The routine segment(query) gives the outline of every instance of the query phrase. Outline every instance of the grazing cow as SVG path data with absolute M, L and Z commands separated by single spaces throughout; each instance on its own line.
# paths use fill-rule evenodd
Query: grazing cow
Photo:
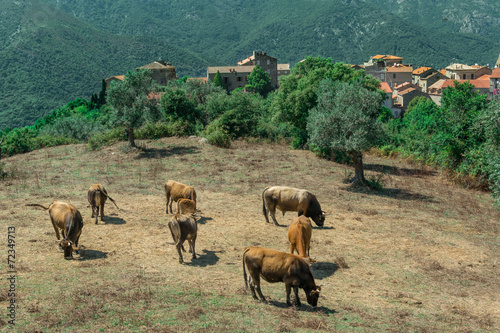
M 65 202 L 59 201 L 55 201 L 47 207 L 39 204 L 27 204 L 27 206 L 37 206 L 49 211 L 50 218 L 56 234 L 60 248 L 64 249 L 64 259 L 71 259 L 73 250 L 78 254 L 78 243 L 83 226 L 83 220 L 82 216 L 75 206 Z M 59 233 L 59 232 L 60 228 L 62 235 L 62 240 Z
M 279 225 L 275 217 L 276 208 L 282 211 L 283 215 L 284 215 L 286 211 L 298 211 L 298 216 L 303 215 L 310 218 L 319 226 L 323 226 L 325 218 L 325 213 L 321 209 L 319 202 L 313 194 L 306 190 L 282 186 L 266 187 L 262 194 L 263 204 L 263 213 L 267 222 L 269 223 L 268 214 L 272 217 L 275 225 Z
M 192 186 L 186 185 L 172 180 L 168 180 L 165 184 L 166 204 L 166 214 L 168 214 L 168 209 L 170 206 L 170 211 L 173 215 L 172 204 L 173 202 L 177 202 L 180 199 L 184 198 L 193 200 L 196 204 L 196 192 Z
M 302 215 L 293 219 L 289 227 L 288 234 L 288 238 L 290 242 L 290 253 L 293 254 L 295 250 L 300 257 L 304 258 L 308 263 L 312 263 L 317 262 L 309 257 L 310 243 L 312 232 L 312 228 L 310 219 Z
M 269 283 L 280 282 L 284 282 L 286 287 L 286 302 L 287 306 L 291 306 L 290 297 L 292 287 L 295 295 L 295 302 L 297 306 L 301 305 L 298 293 L 298 288 L 303 288 L 306 295 L 307 301 L 312 306 L 317 306 L 319 294 L 321 288 L 316 285 L 308 263 L 303 259 L 296 255 L 265 248 L 257 247 L 248 247 L 244 250 L 243 257 L 243 269 L 245 284 L 247 290 L 249 283 L 253 298 L 258 299 L 255 290 L 256 290 L 261 300 L 266 302 L 265 298 L 262 294 L 260 287 L 260 276 Z M 248 269 L 249 275 L 247 284 L 247 278 L 246 269 Z
M 184 241 L 188 241 L 191 254 L 192 252 L 192 259 L 196 259 L 195 248 L 195 243 L 197 235 L 197 224 L 196 219 L 192 216 L 176 214 L 168 224 L 170 230 L 178 252 L 179 256 L 179 263 L 183 264 L 183 257 L 181 252 L 181 248 L 185 252 L 183 245 Z
M 113 202 L 117 209 L 119 209 L 114 200 L 109 196 L 108 196 L 107 192 L 104 187 L 100 184 L 93 184 L 88 190 L 88 201 L 92 208 L 92 218 L 96 217 L 95 218 L 95 224 L 99 223 L 98 222 L 99 211 L 100 209 L 100 217 L 102 222 L 104 215 L 104 207 L 105 203 L 108 198 Z
M 196 208 L 196 202 L 190 199 L 179 199 L 177 202 L 177 214 L 188 215 L 195 215 L 198 211 Z

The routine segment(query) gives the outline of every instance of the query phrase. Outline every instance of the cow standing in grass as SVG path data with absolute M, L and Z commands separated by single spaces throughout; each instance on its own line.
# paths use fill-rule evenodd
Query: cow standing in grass
M 253 297 L 258 300 L 256 291 L 262 301 L 267 302 L 260 289 L 260 276 L 269 283 L 281 282 L 285 282 L 286 292 L 286 302 L 287 306 L 291 306 L 290 297 L 292 287 L 295 295 L 295 303 L 298 307 L 301 305 L 298 293 L 298 288 L 302 288 L 306 294 L 307 302 L 314 307 L 317 306 L 319 295 L 321 288 L 316 285 L 308 263 L 303 259 L 296 255 L 259 247 L 248 247 L 244 250 L 243 257 L 243 272 L 246 289 L 249 284 Z M 247 276 L 246 269 L 248 269 L 249 275 L 247 281 Z
M 283 215 L 288 211 L 298 211 L 298 216 L 303 215 L 310 218 L 319 226 L 324 226 L 325 214 L 315 196 L 307 190 L 281 186 L 266 187 L 262 194 L 263 206 L 263 213 L 267 222 L 269 223 L 268 215 L 270 215 L 275 225 L 278 225 L 275 215 L 276 209 L 282 210 Z
M 192 259 L 196 259 L 195 248 L 195 244 L 197 236 L 197 221 L 193 216 L 189 215 L 182 215 L 178 214 L 173 216 L 172 220 L 168 224 L 171 234 L 176 246 L 179 256 L 179 263 L 183 264 L 183 257 L 180 249 L 185 252 L 183 245 L 183 243 L 187 240 L 189 244 L 189 250 L 192 254 Z
M 170 206 L 170 211 L 173 215 L 172 203 L 184 198 L 193 200 L 196 204 L 196 193 L 195 189 L 191 186 L 180 183 L 173 180 L 168 180 L 165 184 L 166 206 L 166 214 L 170 213 L 169 212 L 169 208 Z
M 88 190 L 88 201 L 92 208 L 92 218 L 96 217 L 95 218 L 95 224 L 99 223 L 98 222 L 99 210 L 100 214 L 101 221 L 103 221 L 104 213 L 104 206 L 107 199 L 109 198 L 111 202 L 115 205 L 117 209 L 119 209 L 115 202 L 112 198 L 108 196 L 106 189 L 100 184 L 93 184 Z
M 296 251 L 300 257 L 304 258 L 308 263 L 312 263 L 317 262 L 309 257 L 310 244 L 312 233 L 312 227 L 310 219 L 302 215 L 298 217 L 293 219 L 289 227 L 288 234 L 288 238 L 290 242 L 290 253 L 292 254 Z
M 59 245 L 64 251 L 64 259 L 71 259 L 73 250 L 78 254 L 78 244 L 83 226 L 83 220 L 82 216 L 75 206 L 65 202 L 59 201 L 55 201 L 47 207 L 39 204 L 27 204 L 27 206 L 37 206 L 49 211 L 49 215 L 57 237 Z M 61 230 L 62 236 L 62 240 L 61 238 L 59 230 Z

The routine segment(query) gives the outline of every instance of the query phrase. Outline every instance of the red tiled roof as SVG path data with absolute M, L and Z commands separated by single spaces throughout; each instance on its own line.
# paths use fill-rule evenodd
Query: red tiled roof
M 255 66 L 221 66 L 219 67 L 208 67 L 207 70 L 208 74 L 213 73 L 215 74 L 218 70 L 221 73 L 229 73 L 233 72 L 240 73 L 251 73 Z
M 412 74 L 419 75 L 426 71 L 430 70 L 433 68 L 431 67 L 421 67 L 414 70 Z
M 374 56 L 370 59 L 381 59 L 387 56 L 383 55 L 377 55 L 375 56 Z
M 490 87 L 490 85 L 489 81 L 483 80 L 447 80 L 443 83 L 442 88 L 451 87 L 453 87 L 454 86 L 454 82 L 457 81 L 460 83 L 463 83 L 468 82 L 474 86 L 479 89 L 480 88 L 486 89 Z
M 387 82 L 381 82 L 381 84 L 380 89 L 384 91 L 386 93 L 391 93 L 391 95 L 393 91 Z
M 413 72 L 413 67 L 411 66 L 400 65 L 398 66 L 394 66 L 386 67 L 386 71 L 389 72 L 406 72 L 410 73 Z
M 488 80 L 489 82 L 491 75 L 485 74 L 483 75 L 482 75 L 475 80 Z

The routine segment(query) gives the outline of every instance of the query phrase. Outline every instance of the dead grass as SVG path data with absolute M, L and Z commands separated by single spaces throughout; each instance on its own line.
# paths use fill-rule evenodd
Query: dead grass
M 154 141 L 142 141 L 140 149 L 129 149 L 123 142 L 91 153 L 81 145 L 50 148 L 1 160 L 8 176 L 0 181 L 0 220 L 4 230 L 15 225 L 19 293 L 16 329 L 27 332 L 48 331 L 76 332 L 205 332 L 224 331 L 247 332 L 373 331 L 418 332 L 491 332 L 499 330 L 500 306 L 498 267 L 500 262 L 499 213 L 492 208 L 492 201 L 488 194 L 465 189 L 449 183 L 435 170 L 398 159 L 366 156 L 367 176 L 383 183 L 381 190 L 352 188 L 342 182 L 352 168 L 317 158 L 309 151 L 294 151 L 283 145 L 234 142 L 231 150 L 200 144 L 196 138 L 171 138 Z M 266 223 L 262 214 L 261 192 L 268 185 L 285 185 L 308 189 L 315 193 L 327 215 L 324 229 L 314 227 L 310 255 L 318 261 L 311 267 L 317 283 L 323 286 L 317 310 L 308 306 L 301 290 L 302 309 L 285 308 L 285 285 L 262 283 L 262 289 L 270 304 L 256 303 L 244 288 L 241 265 L 241 253 L 246 246 L 254 245 L 288 251 L 286 228 L 294 214 L 278 216 L 279 227 Z M 169 178 L 197 187 L 199 208 L 203 211 L 196 248 L 199 258 L 181 265 L 166 224 L 171 217 L 166 215 L 163 184 Z M 27 203 L 49 204 L 55 199 L 66 200 L 78 207 L 85 219 L 81 241 L 81 255 L 67 262 L 57 248 L 47 211 L 23 206 Z M 121 209 L 107 204 L 105 222 L 94 225 L 85 197 L 88 187 L 96 181 L 103 184 Z M 7 307 L 5 283 L 0 290 L 0 307 Z M 6 321 L 0 321 L 2 329 L 8 327 Z

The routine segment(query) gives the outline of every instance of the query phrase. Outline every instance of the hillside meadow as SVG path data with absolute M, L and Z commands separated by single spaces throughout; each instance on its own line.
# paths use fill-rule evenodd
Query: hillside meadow
M 34 151 L 0 160 L 3 176 L 0 180 L 0 221 L 3 234 L 1 270 L 7 277 L 7 227 L 15 227 L 17 312 L 15 328 L 7 324 L 8 282 L 4 278 L 0 290 L 0 330 L 26 332 L 382 332 L 492 332 L 500 329 L 499 227 L 500 213 L 493 208 L 489 194 L 464 189 L 447 182 L 440 172 L 396 158 L 382 158 L 373 153 L 365 157 L 367 177 L 383 185 L 381 190 L 355 189 L 343 182 L 352 175 L 352 168 L 319 158 L 309 151 L 291 150 L 285 145 L 235 141 L 229 150 L 202 143 L 197 137 L 138 141 L 139 149 L 129 149 L 124 141 L 97 151 L 88 151 L 85 145 L 68 145 Z M 261 246 L 288 252 L 287 228 L 295 213 L 277 214 L 280 227 L 266 223 L 262 211 L 261 192 L 268 185 L 285 185 L 308 189 L 316 195 L 327 215 L 324 229 L 314 225 L 310 255 L 318 261 L 311 266 L 316 282 L 323 287 L 317 309 L 308 305 L 301 289 L 302 308 L 285 307 L 285 287 L 283 283 L 272 284 L 262 281 L 262 291 L 270 304 L 255 301 L 245 289 L 242 274 L 242 251 L 247 246 Z M 198 260 L 185 255 L 185 264 L 181 265 L 167 225 L 172 216 L 165 213 L 164 183 L 169 178 L 194 186 L 198 194 L 198 206 L 201 211 L 196 247 Z M 80 254 L 65 261 L 56 244 L 56 238 L 47 212 L 40 208 L 24 206 L 28 203 L 48 205 L 55 200 L 69 201 L 81 211 L 85 223 L 80 240 Z M 120 209 L 107 202 L 104 221 L 94 224 L 86 196 L 88 187 L 94 183 L 103 184 Z

